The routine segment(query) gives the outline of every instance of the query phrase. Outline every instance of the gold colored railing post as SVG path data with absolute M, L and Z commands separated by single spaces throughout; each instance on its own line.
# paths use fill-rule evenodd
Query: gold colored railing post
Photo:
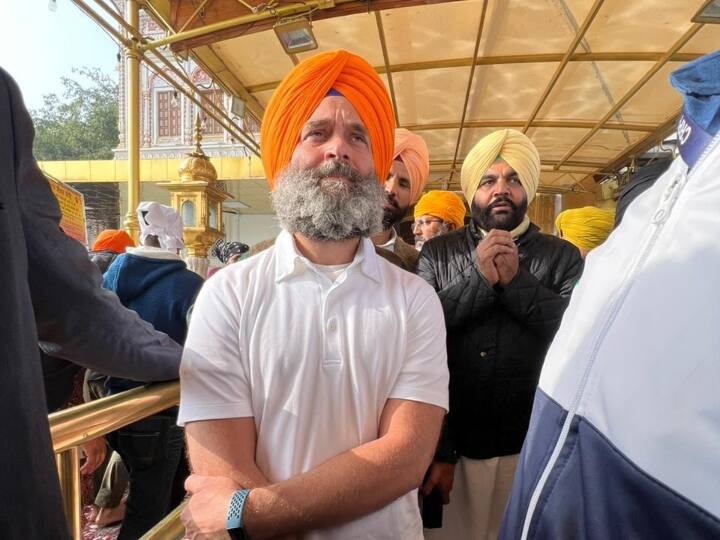
M 81 493 L 79 463 L 79 451 L 77 447 L 73 447 L 60 453 L 56 454 L 56 463 L 60 485 L 62 492 L 64 509 L 69 528 L 73 539 L 80 540 L 81 536 Z
M 79 446 L 90 440 L 94 439 L 153 414 L 177 405 L 179 400 L 179 382 L 172 381 L 129 390 L 115 395 L 49 414 L 50 430 L 54 448 L 59 481 L 63 496 L 64 511 L 74 540 L 81 540 L 81 491 L 79 467 Z M 182 537 L 182 524 L 179 518 L 180 508 L 153 529 L 159 531 L 158 540 L 169 540 Z
M 137 243 L 139 230 L 139 226 L 136 214 L 136 210 L 139 203 L 140 191 L 140 56 L 137 48 L 138 42 L 135 37 L 128 35 L 133 46 L 125 49 L 127 77 L 127 105 L 126 126 L 127 130 L 126 141 L 128 157 L 128 185 L 127 212 L 124 224 L 126 230 Z M 139 8 L 137 0 L 127 0 L 126 9 L 127 22 L 132 28 L 139 29 Z
M 186 504 L 185 500 L 150 530 L 142 536 L 140 540 L 181 540 L 185 535 L 185 529 L 180 516 Z

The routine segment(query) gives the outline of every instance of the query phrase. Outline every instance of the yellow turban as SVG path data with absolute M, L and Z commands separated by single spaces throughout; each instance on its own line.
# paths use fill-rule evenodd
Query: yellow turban
M 592 206 L 582 208 L 566 210 L 558 214 L 555 223 L 559 236 L 573 244 L 580 249 L 590 250 L 600 245 L 606 240 L 613 228 L 614 216 L 611 212 Z
M 385 85 L 374 70 L 364 59 L 345 50 L 338 50 L 318 54 L 306 59 L 293 68 L 276 89 L 266 109 L 261 126 L 261 155 L 266 176 L 272 190 L 277 174 L 287 167 L 298 143 L 302 127 L 332 88 L 348 100 L 354 107 L 368 132 L 375 170 L 380 182 L 384 182 L 389 172 L 393 156 L 393 144 L 395 124 L 391 103 Z
M 540 171 L 540 159 L 537 149 L 527 136 L 514 129 L 505 129 L 488 134 L 476 144 L 464 160 L 461 171 L 461 186 L 467 202 L 471 204 L 483 176 L 497 159 L 502 159 L 519 174 L 520 181 L 526 192 L 528 203 L 532 201 L 536 193 L 539 181 Z
M 414 216 L 416 219 L 424 215 L 430 215 L 439 218 L 446 222 L 453 223 L 456 229 L 463 227 L 466 208 L 461 198 L 451 191 L 433 190 L 423 195 L 414 207 Z
M 421 194 L 426 183 L 429 173 L 429 155 L 426 143 L 423 138 L 403 128 L 397 128 L 395 131 L 395 142 L 393 159 L 400 159 L 408 170 L 411 183 L 411 203 L 415 202 Z

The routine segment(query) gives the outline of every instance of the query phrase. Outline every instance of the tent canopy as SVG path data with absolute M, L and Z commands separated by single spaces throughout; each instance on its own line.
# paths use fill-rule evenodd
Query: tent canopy
M 222 87 L 245 102 L 247 109 L 259 119 L 278 82 L 299 61 L 319 51 L 344 48 L 363 56 L 379 71 L 392 96 L 398 124 L 416 132 L 426 140 L 431 155 L 432 187 L 457 188 L 461 161 L 477 140 L 493 130 L 509 126 L 526 132 L 537 145 L 542 161 L 541 188 L 550 192 L 578 188 L 593 191 L 601 173 L 614 171 L 673 131 L 682 100 L 669 84 L 668 74 L 686 62 L 715 49 L 720 43 L 720 25 L 697 22 L 697 15 L 710 3 L 704 0 L 661 2 L 646 0 L 448 0 L 405 1 L 307 0 L 300 2 L 267 2 L 259 0 L 145 0 L 145 6 L 166 31 L 166 36 L 146 43 L 147 51 L 165 45 L 178 54 L 191 54 Z M 315 51 L 287 54 L 272 27 L 278 22 L 300 15 L 310 19 L 318 47 Z

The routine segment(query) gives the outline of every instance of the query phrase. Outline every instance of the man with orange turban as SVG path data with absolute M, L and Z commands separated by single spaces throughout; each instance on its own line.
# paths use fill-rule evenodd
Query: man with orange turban
M 461 228 L 464 224 L 464 219 L 466 212 L 465 206 L 461 198 L 453 192 L 442 190 L 433 190 L 423 195 L 415 206 L 414 211 L 415 222 L 413 230 L 416 242 L 415 247 L 419 250 L 425 242 L 435 237 Z
M 206 282 L 196 302 L 181 367 L 180 424 L 185 424 L 193 475 L 185 484 L 192 497 L 182 516 L 189 538 L 219 535 L 258 539 L 300 535 L 307 540 L 361 538 L 423 539 L 416 490 L 432 458 L 447 402 L 448 378 L 442 308 L 435 292 L 424 281 L 377 256 L 370 236 L 381 232 L 385 196 L 382 185 L 393 163 L 393 116 L 385 86 L 368 63 L 345 50 L 318 54 L 298 64 L 279 85 L 266 110 L 261 133 L 262 158 L 272 190 L 272 203 L 283 230 L 271 247 L 222 271 Z M 381 332 L 394 339 L 377 339 Z
M 408 270 L 414 271 L 417 263 L 418 253 L 414 248 L 399 237 L 394 227 L 403 219 L 409 207 L 417 201 L 423 190 L 429 174 L 429 156 L 427 146 L 422 137 L 402 128 L 397 128 L 395 132 L 395 141 L 392 166 L 384 185 L 387 196 L 387 200 L 383 207 L 383 232 L 373 238 L 374 245 L 392 252 L 399 256 Z
M 438 489 L 448 505 L 441 529 L 427 531 L 426 539 L 496 538 L 519 454 L 526 432 L 542 361 L 569 301 L 570 294 L 582 271 L 582 260 L 577 249 L 566 241 L 540 232 L 527 216 L 527 208 L 538 188 L 540 169 L 539 153 L 529 138 L 516 130 L 506 129 L 492 133 L 479 141 L 464 159 L 460 184 L 471 211 L 472 220 L 466 227 L 431 240 L 422 247 L 417 273 L 435 287 L 443 305 L 448 335 L 448 359 L 450 367 L 450 410 L 423 493 Z
M 96 264 L 102 273 L 104 273 L 117 256 L 125 252 L 126 248 L 131 247 L 136 247 L 131 237 L 123 230 L 105 229 L 97 237 L 91 248 L 90 255 L 91 260 Z

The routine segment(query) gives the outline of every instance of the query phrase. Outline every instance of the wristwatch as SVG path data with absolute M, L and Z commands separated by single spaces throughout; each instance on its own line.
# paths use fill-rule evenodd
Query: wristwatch
M 245 501 L 250 491 L 249 489 L 242 489 L 235 492 L 231 498 L 226 519 L 226 528 L 229 535 L 233 540 L 249 540 L 249 539 L 243 527 L 242 518 L 242 514 Z

